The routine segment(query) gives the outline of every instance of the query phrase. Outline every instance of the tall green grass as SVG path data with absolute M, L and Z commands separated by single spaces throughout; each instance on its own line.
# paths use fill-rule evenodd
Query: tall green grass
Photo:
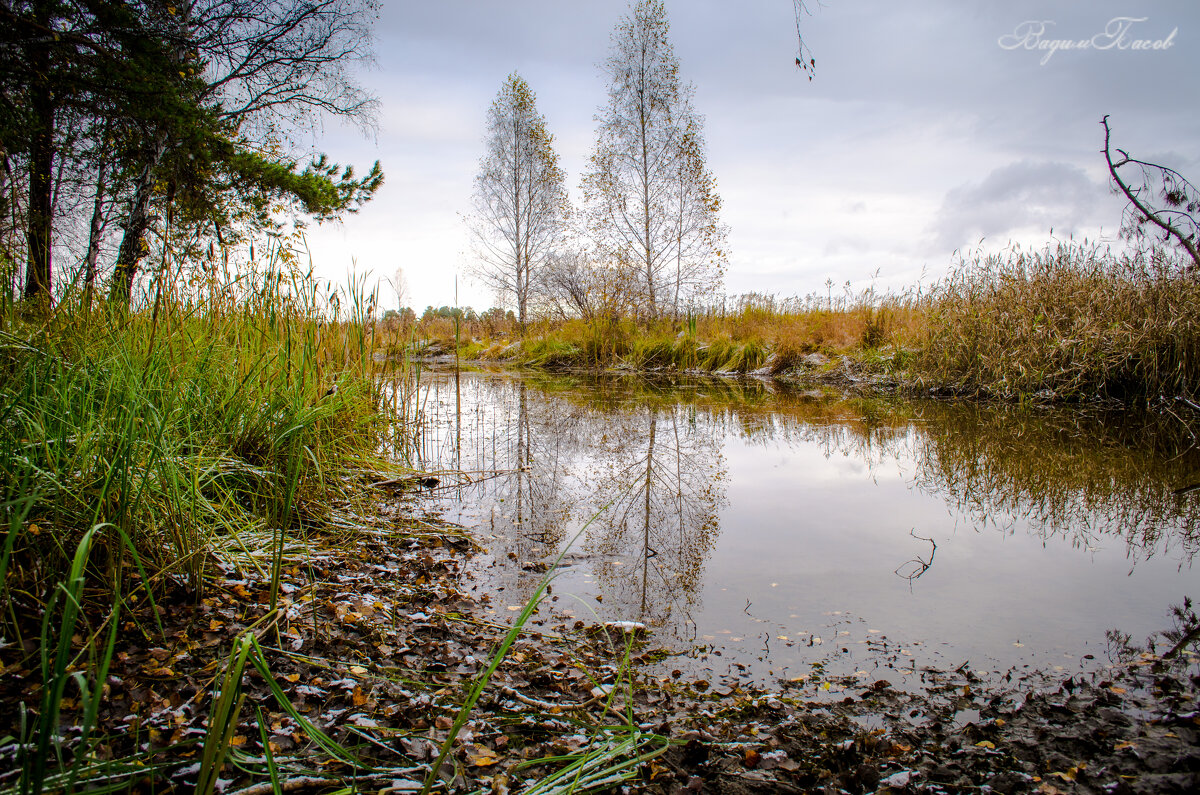
M 99 524 L 111 524 L 126 534 L 157 585 L 171 581 L 199 592 L 212 551 L 247 531 L 319 522 L 351 461 L 374 452 L 377 391 L 364 312 L 369 301 L 352 300 L 341 310 L 310 281 L 277 268 L 253 273 L 215 293 L 174 293 L 158 300 L 155 310 L 113 316 L 68 302 L 43 323 L 8 322 L 0 342 L 0 500 L 5 506 L 6 588 L 24 582 L 34 594 L 62 576 L 84 531 Z M 104 538 L 98 540 L 110 577 L 120 577 L 129 559 Z
M 234 557 L 269 578 L 275 599 L 285 549 L 303 542 L 355 493 L 347 484 L 377 459 L 382 429 L 382 396 L 394 404 L 406 396 L 406 362 L 374 362 L 374 297 L 359 279 L 347 289 L 323 288 L 278 251 L 228 283 L 178 270 L 159 272 L 139 305 L 118 311 L 69 292 L 50 313 L 29 313 L 7 300 L 0 309 L 0 633 L 40 652 L 41 703 L 29 706 L 13 730 L 25 772 L 18 789 L 25 793 L 126 780 L 145 760 L 119 759 L 98 768 L 86 760 L 103 675 L 115 649 L 117 617 L 148 622 L 143 632 L 157 634 L 155 598 L 172 590 L 200 598 L 215 561 Z M 82 736 L 66 742 L 58 704 L 66 692 L 78 692 Z

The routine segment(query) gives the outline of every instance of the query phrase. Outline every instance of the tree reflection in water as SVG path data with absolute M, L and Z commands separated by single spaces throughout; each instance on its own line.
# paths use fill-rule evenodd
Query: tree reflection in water
M 720 434 L 691 406 L 630 404 L 628 392 L 600 387 L 585 392 L 557 393 L 545 379 L 472 376 L 462 379 L 464 412 L 456 412 L 452 386 L 430 378 L 424 400 L 428 413 L 415 458 L 428 469 L 459 468 L 475 481 L 496 472 L 477 486 L 452 489 L 454 499 L 486 504 L 485 525 L 493 558 L 515 560 L 519 593 L 528 593 L 540 578 L 540 565 L 552 562 L 566 540 L 591 519 L 571 561 L 586 563 L 600 582 L 604 601 L 600 610 L 608 617 L 643 621 L 656 627 L 685 631 L 697 596 L 703 568 L 717 534 L 723 477 Z
M 1142 413 L 911 401 L 806 392 L 766 382 L 537 375 L 472 374 L 463 377 L 462 410 L 456 413 L 452 382 L 426 376 L 423 427 L 413 459 L 432 469 L 458 468 L 473 473 L 505 473 L 473 486 L 450 491 L 451 503 L 483 507 L 482 523 L 495 540 L 489 543 L 496 559 L 513 558 L 519 593 L 527 593 L 539 577 L 536 564 L 552 561 L 565 541 L 605 505 L 571 556 L 575 572 L 586 570 L 597 580 L 602 618 L 641 620 L 682 639 L 692 636 L 691 617 L 699 611 L 704 572 L 718 540 L 728 478 L 725 448 L 732 442 L 769 451 L 816 447 L 827 458 L 862 462 L 869 476 L 900 474 L 908 488 L 937 498 L 977 531 L 1029 532 L 1047 544 L 1056 537 L 1087 550 L 1106 538 L 1120 538 L 1131 563 L 1168 553 L 1184 568 L 1200 546 L 1200 488 L 1200 454 L 1188 428 L 1176 418 Z M 882 576 L 911 574 L 911 554 L 901 553 Z M 921 570 L 944 565 L 922 551 Z M 796 510 L 785 493 L 775 503 L 780 511 Z
M 694 407 L 679 405 L 667 408 L 641 407 L 609 418 L 607 431 L 600 438 L 598 502 L 607 507 L 587 539 L 587 548 L 599 558 L 595 569 L 606 593 L 612 593 L 629 617 L 659 627 L 667 625 L 673 615 L 686 626 L 697 598 L 703 568 L 719 531 L 717 511 L 722 501 L 723 465 L 720 436 L 712 433 L 708 423 L 699 422 Z
M 580 434 L 585 411 L 563 400 L 547 400 L 519 378 L 487 378 L 470 374 L 462 379 L 462 400 L 456 400 L 446 383 L 431 379 L 423 402 L 426 408 L 416 459 L 428 470 L 454 469 L 463 474 L 447 494 L 457 502 L 482 502 L 488 509 L 483 530 L 494 539 L 489 544 L 495 557 L 511 559 L 525 565 L 519 576 L 521 586 L 530 589 L 541 579 L 536 565 L 558 549 L 579 514 L 577 465 L 587 444 Z

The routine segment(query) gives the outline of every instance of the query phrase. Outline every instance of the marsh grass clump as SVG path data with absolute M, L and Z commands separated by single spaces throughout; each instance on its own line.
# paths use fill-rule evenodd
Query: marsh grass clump
M 634 339 L 629 351 L 624 358 L 629 365 L 636 369 L 657 369 L 669 366 L 675 366 L 673 341 L 670 337 L 659 334 L 648 334 Z
M 867 305 L 862 309 L 863 319 L 863 326 L 860 336 L 860 344 L 864 350 L 875 350 L 882 346 L 888 337 L 888 328 L 890 319 L 887 307 Z
M 239 535 L 319 525 L 343 486 L 351 464 L 374 453 L 379 384 L 371 360 L 372 343 L 365 320 L 370 299 L 361 295 L 332 301 L 309 280 L 274 267 L 212 291 L 157 289 L 143 311 L 111 312 L 101 305 L 90 311 L 70 295 L 43 321 L 6 316 L 0 338 L 0 497 L 4 542 L 0 568 L 10 620 L 23 609 L 35 611 L 48 586 L 63 577 L 85 532 L 98 525 L 113 529 L 97 536 L 91 562 L 103 581 L 124 577 L 131 553 L 149 574 L 142 588 L 164 588 L 173 583 L 199 594 L 215 547 L 239 546 Z M 120 533 L 129 538 L 129 546 L 112 542 Z
M 761 340 L 752 338 L 740 342 L 723 336 L 701 346 L 698 351 L 698 358 L 700 369 L 711 372 L 720 372 L 745 374 L 759 369 L 765 364 L 769 355 L 768 346 Z
M 7 704 L 20 708 L 0 724 L 20 777 L 17 792 L 51 791 L 111 780 L 115 789 L 162 766 L 150 751 L 110 757 L 93 752 L 109 663 L 126 652 L 132 637 L 163 642 L 165 609 L 210 598 L 204 588 L 232 569 L 263 583 L 267 613 L 278 618 L 284 561 L 294 562 L 318 543 L 346 536 L 369 496 L 363 480 L 379 465 L 387 434 L 407 421 L 411 384 L 406 357 L 375 359 L 374 296 L 355 280 L 348 289 L 322 287 L 280 248 L 224 283 L 199 268 L 162 269 L 131 308 L 114 307 L 67 289 L 55 306 L 32 311 L 5 298 L 0 314 L 0 635 L 17 641 L 4 644 L 12 672 L 27 665 L 25 691 L 6 689 Z M 129 753 L 133 736 L 113 740 Z
M 525 361 L 530 365 L 550 368 L 567 367 L 577 363 L 581 360 L 582 349 L 572 342 L 548 337 L 543 337 L 538 339 L 526 340 L 521 349 L 521 353 Z
M 1060 399 L 1112 398 L 1124 400 L 1147 400 L 1162 396 L 1195 398 L 1200 380 L 1200 283 L 1181 261 L 1160 249 L 1119 255 L 1093 244 L 1062 243 L 1036 251 L 1013 246 L 1004 253 L 962 259 L 952 275 L 933 289 L 922 306 L 925 314 L 916 364 L 924 380 L 967 394 L 1015 399 L 1039 394 Z

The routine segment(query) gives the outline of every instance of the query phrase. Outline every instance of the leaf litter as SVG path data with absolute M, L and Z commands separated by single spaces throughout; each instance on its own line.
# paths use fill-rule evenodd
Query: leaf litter
M 433 791 L 554 792 L 615 789 L 646 793 L 842 791 L 852 793 L 1034 792 L 1109 793 L 1193 792 L 1200 788 L 1200 659 L 1185 643 L 1166 656 L 1126 645 L 1120 662 L 1059 681 L 1044 673 L 984 681 L 968 668 L 922 672 L 920 689 L 895 687 L 885 679 L 811 675 L 768 687 L 663 674 L 652 630 L 635 622 L 587 623 L 538 618 L 518 635 L 457 734 Z M 511 626 L 509 611 L 497 612 L 494 596 L 471 586 L 465 564 L 475 545 L 460 528 L 422 520 L 417 528 L 382 511 L 356 532 L 341 531 L 290 557 L 283 573 L 277 612 L 269 613 L 270 583 L 254 569 L 226 565 L 198 604 L 181 589 L 156 600 L 165 634 L 159 636 L 148 616 L 126 617 L 104 690 L 92 754 L 98 759 L 140 758 L 147 772 L 130 786 L 131 791 L 191 792 L 197 783 L 215 693 L 239 637 L 255 637 L 271 681 L 256 667 L 246 667 L 240 682 L 248 707 L 240 711 L 215 788 L 226 795 L 272 793 L 271 769 L 287 791 L 321 791 L 349 785 L 360 792 L 418 792 L 454 726 L 467 690 L 485 668 Z M 0 791 L 13 787 L 20 706 L 39 703 L 36 643 L 0 645 L 0 736 Z M 76 739 L 81 703 L 69 695 L 62 703 L 64 745 Z

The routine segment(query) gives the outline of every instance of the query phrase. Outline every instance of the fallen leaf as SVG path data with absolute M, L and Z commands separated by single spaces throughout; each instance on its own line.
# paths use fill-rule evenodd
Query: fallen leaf
M 1079 771 L 1085 769 L 1086 765 L 1081 764 L 1073 767 L 1064 772 L 1054 772 L 1047 774 L 1050 776 L 1056 776 L 1065 781 L 1072 782 L 1076 780 Z
M 484 767 L 493 765 L 499 762 L 500 758 L 489 748 L 480 746 L 475 748 L 467 753 L 467 760 L 469 764 L 479 767 Z

